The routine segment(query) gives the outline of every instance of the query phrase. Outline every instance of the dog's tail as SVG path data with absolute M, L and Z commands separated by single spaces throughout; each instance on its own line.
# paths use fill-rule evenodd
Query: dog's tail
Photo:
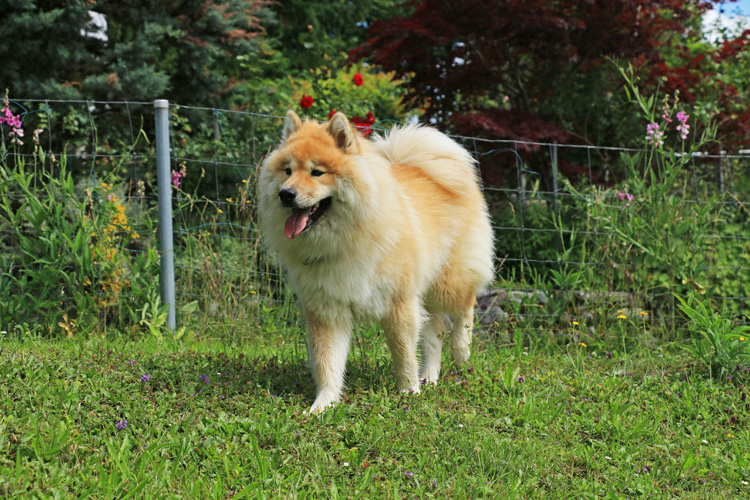
M 475 160 L 468 151 L 452 139 L 435 129 L 416 125 L 410 125 L 394 129 L 384 137 L 375 137 L 375 147 L 377 151 L 391 162 L 420 169 L 437 183 L 446 189 L 456 194 L 465 194 L 478 187 L 479 179 Z

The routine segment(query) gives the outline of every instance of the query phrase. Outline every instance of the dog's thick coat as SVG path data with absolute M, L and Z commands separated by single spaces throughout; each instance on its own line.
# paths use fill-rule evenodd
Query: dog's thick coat
M 364 139 L 339 112 L 326 123 L 304 122 L 291 110 L 285 120 L 281 146 L 264 161 L 259 181 L 261 225 L 269 248 L 277 251 L 299 298 L 308 325 L 308 353 L 318 392 L 310 411 L 320 411 L 339 399 L 344 383 L 345 368 L 353 325 L 361 321 L 376 321 L 382 325 L 391 351 L 399 390 L 420 392 L 420 378 L 434 383 L 439 379 L 444 313 L 453 317 L 451 352 L 454 361 L 461 364 L 468 360 L 476 295 L 493 277 L 493 233 L 472 157 L 463 147 L 435 129 L 412 125 L 395 129 L 384 138 Z M 417 360 L 417 345 L 421 346 L 421 367 Z

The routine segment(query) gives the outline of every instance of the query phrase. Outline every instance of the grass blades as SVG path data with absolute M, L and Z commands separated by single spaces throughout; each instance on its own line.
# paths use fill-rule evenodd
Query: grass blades
M 746 400 L 748 371 L 742 366 L 727 380 L 712 379 L 684 353 L 642 349 L 625 354 L 593 351 L 580 345 L 538 347 L 521 351 L 499 347 L 488 339 L 478 342 L 470 365 L 461 370 L 446 365 L 439 385 L 425 387 L 421 395 L 400 395 L 395 391 L 389 357 L 377 329 L 359 331 L 351 356 L 344 401 L 318 418 L 304 414 L 314 396 L 314 385 L 296 342 L 263 335 L 245 345 L 226 343 L 137 342 L 8 340 L 0 348 L 0 496 L 11 498 L 531 498 L 742 498 L 748 494 L 750 438 L 746 421 L 750 405 Z

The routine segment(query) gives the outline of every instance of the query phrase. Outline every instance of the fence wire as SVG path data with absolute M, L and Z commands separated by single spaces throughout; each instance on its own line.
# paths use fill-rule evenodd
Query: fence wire
M 633 173 L 624 167 L 622 155 L 649 155 L 649 150 L 603 146 L 538 143 L 457 136 L 453 137 L 477 158 L 496 233 L 497 282 L 479 299 L 479 319 L 487 325 L 532 324 L 558 335 L 568 335 L 574 323 L 594 324 L 596 316 L 665 323 L 679 320 L 673 295 L 695 287 L 718 305 L 728 304 L 736 319 L 746 321 L 750 303 L 750 220 L 748 209 L 750 154 L 693 154 L 669 196 L 677 205 L 701 207 L 710 202 L 714 208 L 703 232 L 689 241 L 676 242 L 673 228 L 666 225 L 661 233 L 634 231 L 638 245 L 629 244 L 601 215 L 623 206 L 617 190 L 626 189 Z M 255 183 L 259 163 L 278 143 L 283 117 L 243 111 L 171 105 L 170 110 L 170 157 L 174 187 L 172 197 L 178 309 L 190 303 L 190 315 L 240 324 L 243 312 L 293 303 L 293 292 L 288 289 L 277 261 L 263 250 L 257 219 Z M 36 154 L 29 132 L 23 146 L 9 142 L 7 125 L 2 131 L 3 162 L 9 165 L 21 162 L 43 182 L 42 172 L 55 176 L 63 157 L 76 182 L 76 195 L 83 203 L 89 189 L 111 183 L 128 221 L 128 230 L 115 233 L 130 242 L 124 248 L 133 256 L 158 248 L 155 233 L 156 171 L 154 103 L 44 100 L 11 100 L 14 113 L 21 115 L 25 130 L 42 129 Z M 1 294 L 16 294 L 9 278 L 22 272 L 12 256 L 21 251 L 17 236 L 34 232 L 26 226 L 0 225 L 0 255 L 5 255 Z M 637 247 L 661 248 L 686 244 L 685 260 L 700 252 L 706 263 L 686 277 Z M 628 209 L 640 215 L 650 213 L 641 204 L 655 201 L 634 199 Z M 73 301 L 61 293 L 60 304 Z M 107 293 L 95 290 L 104 302 Z M 128 300 L 128 291 L 121 290 L 123 300 Z

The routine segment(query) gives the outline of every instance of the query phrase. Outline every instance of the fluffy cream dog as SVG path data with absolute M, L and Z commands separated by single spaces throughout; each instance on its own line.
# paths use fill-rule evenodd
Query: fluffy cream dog
M 325 124 L 302 120 L 291 110 L 284 121 L 282 144 L 265 161 L 259 178 L 261 224 L 268 246 L 277 253 L 298 295 L 307 323 L 310 364 L 317 384 L 317 395 L 310 411 L 321 411 L 338 400 L 343 389 L 346 363 L 354 323 L 374 320 L 383 326 L 394 364 L 398 389 L 419 392 L 421 380 L 437 382 L 440 370 L 444 313 L 453 316 L 451 351 L 453 360 L 460 365 L 468 361 L 477 293 L 493 278 L 493 233 L 471 154 L 445 135 L 429 127 L 409 126 L 393 130 L 384 138 L 366 139 L 355 130 L 344 115 L 338 112 Z M 421 346 L 421 365 L 417 359 L 417 345 Z

